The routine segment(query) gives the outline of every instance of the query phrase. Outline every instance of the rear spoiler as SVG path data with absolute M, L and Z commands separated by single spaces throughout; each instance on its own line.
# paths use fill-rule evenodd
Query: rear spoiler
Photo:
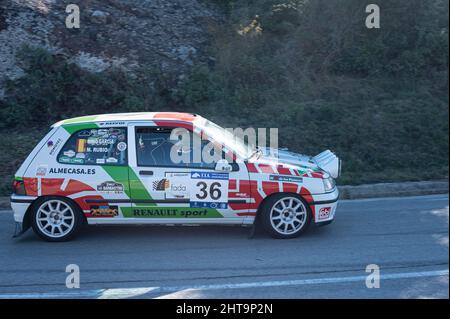
M 341 174 L 341 169 L 342 163 L 340 159 L 332 152 L 329 150 L 327 150 L 313 157 L 312 159 L 317 165 L 320 168 L 331 175 L 334 178 L 338 178 Z

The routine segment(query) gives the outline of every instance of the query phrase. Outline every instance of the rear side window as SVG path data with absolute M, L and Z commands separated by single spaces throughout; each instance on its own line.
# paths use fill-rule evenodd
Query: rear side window
M 127 164 L 127 137 L 126 133 L 127 128 L 101 128 L 97 129 L 87 129 L 78 131 L 72 135 L 61 150 L 58 156 L 58 162 L 64 164 L 93 165 L 123 165 Z

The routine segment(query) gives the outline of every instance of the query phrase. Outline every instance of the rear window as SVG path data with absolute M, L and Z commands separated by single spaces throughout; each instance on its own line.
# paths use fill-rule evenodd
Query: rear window
M 123 165 L 127 164 L 127 137 L 126 133 L 127 128 L 100 128 L 98 129 L 86 129 L 78 131 L 71 136 L 58 155 L 58 162 L 64 164 L 93 165 Z

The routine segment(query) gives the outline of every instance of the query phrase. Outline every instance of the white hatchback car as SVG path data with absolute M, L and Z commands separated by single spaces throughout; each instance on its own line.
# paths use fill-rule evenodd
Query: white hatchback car
M 254 225 L 256 219 L 270 235 L 279 238 L 293 238 L 304 232 L 312 220 L 317 224 L 328 224 L 334 219 L 338 198 L 338 192 L 334 179 L 340 175 L 340 160 L 329 150 L 314 157 L 310 157 L 280 150 L 277 159 L 262 150 L 244 151 L 249 148 L 243 141 L 224 138 L 224 129 L 198 115 L 183 113 L 161 113 L 131 113 L 88 116 L 66 120 L 56 123 L 29 155 L 15 174 L 11 201 L 16 223 L 16 235 L 23 233 L 31 226 L 40 237 L 49 241 L 62 241 L 72 238 L 83 224 L 217 224 Z M 173 163 L 170 154 L 175 142 L 170 138 L 173 129 L 184 128 L 193 136 L 199 136 L 222 147 L 223 153 L 220 160 L 212 162 Z

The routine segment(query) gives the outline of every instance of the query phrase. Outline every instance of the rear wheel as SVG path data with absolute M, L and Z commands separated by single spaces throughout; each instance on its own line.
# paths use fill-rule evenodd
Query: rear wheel
M 268 199 L 262 208 L 261 213 L 261 223 L 266 232 L 270 234 L 272 237 L 285 239 L 298 237 L 300 235 L 306 230 L 310 223 L 312 215 L 309 207 L 305 201 L 301 197 L 294 194 L 277 194 Z
M 31 217 L 32 221 L 32 227 L 35 233 L 44 240 L 55 242 L 60 241 L 66 241 L 71 239 L 76 234 L 83 223 L 83 219 L 82 214 L 77 206 L 71 201 L 67 199 L 54 197 L 56 198 L 46 198 L 39 201 L 35 204 Z

